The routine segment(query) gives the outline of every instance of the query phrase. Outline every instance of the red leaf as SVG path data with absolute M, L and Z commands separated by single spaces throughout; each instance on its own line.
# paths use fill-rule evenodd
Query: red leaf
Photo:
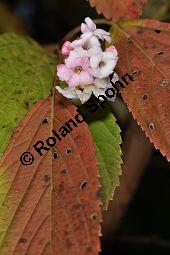
M 41 158 L 35 151 L 33 146 L 38 140 L 45 141 L 51 134 L 52 129 L 57 131 L 67 121 L 77 115 L 76 109 L 71 103 L 56 95 L 54 101 L 51 98 L 42 100 L 35 104 L 27 114 L 18 127 L 8 148 L 3 156 L 0 166 L 0 184 L 4 184 L 4 189 L 1 195 L 0 206 L 0 255 L 19 255 L 23 254 L 32 255 L 45 255 L 49 254 L 60 255 L 82 255 L 86 254 L 97 255 L 100 249 L 99 243 L 100 225 L 100 200 L 97 195 L 99 187 L 98 172 L 95 152 L 89 130 L 85 122 L 74 128 L 72 132 L 61 141 L 58 141 L 56 147 L 48 151 L 44 151 L 44 155 Z M 32 165 L 28 166 L 21 165 L 20 158 L 21 154 L 25 151 L 30 151 L 34 156 L 35 160 Z
M 156 148 L 159 148 L 162 154 L 167 156 L 168 160 L 170 159 L 170 24 L 152 20 L 140 20 L 142 21 L 122 22 L 119 26 L 114 23 L 112 30 L 113 42 L 117 48 L 119 53 L 118 72 L 120 76 L 128 73 L 134 75 L 134 82 L 132 82 L 125 88 L 121 90 L 122 95 L 134 117 L 141 126 L 143 130 L 145 130 L 146 134 L 154 144 Z
M 96 7 L 98 13 L 100 14 L 102 13 L 106 18 L 110 20 L 111 19 L 114 21 L 131 19 L 135 19 L 139 17 L 142 13 L 142 6 L 147 3 L 147 0 L 137 0 L 139 1 L 131 0 L 118 0 L 120 1 L 114 0 L 89 0 L 92 7 Z

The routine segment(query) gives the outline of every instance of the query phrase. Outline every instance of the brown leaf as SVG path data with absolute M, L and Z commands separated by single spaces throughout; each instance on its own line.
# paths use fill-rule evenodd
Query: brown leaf
M 114 23 L 111 34 L 112 33 L 113 42 L 117 48 L 119 53 L 118 72 L 120 76 L 129 73 L 134 77 L 134 81 L 124 88 L 121 89 L 122 95 L 134 117 L 141 126 L 143 130 L 145 130 L 146 134 L 154 144 L 156 148 L 160 149 L 161 153 L 170 159 L 170 24 L 152 20 L 138 20 L 140 21 L 122 22 L 119 26 Z
M 62 97 L 56 95 L 53 102 L 53 98 L 44 99 L 36 103 L 21 122 L 13 136 L 11 143 L 3 156 L 0 166 L 0 183 L 4 188 L 0 200 L 0 255 L 19 255 L 23 254 L 32 255 L 84 255 L 86 254 L 97 255 L 100 249 L 99 243 L 100 225 L 100 200 L 97 195 L 99 187 L 98 172 L 95 152 L 89 130 L 85 122 L 78 124 L 78 127 L 74 127 L 73 131 L 59 142 L 57 139 L 57 145 L 48 151 L 44 151 L 44 155 L 40 157 L 33 147 L 36 142 L 40 140 L 45 142 L 49 136 L 55 136 L 51 134 L 52 129 L 56 131 L 67 121 L 77 115 L 76 108 Z M 26 151 L 32 152 L 35 160 L 31 166 L 25 166 L 21 164 L 20 159 L 21 154 Z
M 114 21 L 124 20 L 131 19 L 135 19 L 139 17 L 142 13 L 142 7 L 145 3 L 146 5 L 147 0 L 136 0 L 138 1 L 132 0 L 118 0 L 120 1 L 114 0 L 89 0 L 92 7 L 96 7 L 98 13 L 100 14 L 102 13 L 106 18 L 110 20 L 111 19 Z

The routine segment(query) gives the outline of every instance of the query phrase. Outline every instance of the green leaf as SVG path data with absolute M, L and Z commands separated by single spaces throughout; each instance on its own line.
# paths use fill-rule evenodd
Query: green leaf
M 43 98 L 47 98 L 52 88 L 52 82 L 54 77 L 55 69 L 57 63 L 55 55 L 49 55 L 35 42 L 32 39 L 11 33 L 7 33 L 0 36 L 0 157 L 9 143 L 12 134 L 14 130 L 17 126 L 20 121 L 28 111 L 32 105 L 33 105 L 39 100 Z
M 100 108 L 94 113 L 89 113 L 85 106 L 81 107 L 82 112 L 86 116 L 93 139 L 96 150 L 97 157 L 98 161 L 98 166 L 100 175 L 101 191 L 101 196 L 103 205 L 101 209 L 106 210 L 109 202 L 113 197 L 115 189 L 119 184 L 119 176 L 121 173 L 121 162 L 122 164 L 121 155 L 121 151 L 120 146 L 121 142 L 120 129 L 118 125 L 114 116 L 108 106 L 105 105 L 104 109 Z

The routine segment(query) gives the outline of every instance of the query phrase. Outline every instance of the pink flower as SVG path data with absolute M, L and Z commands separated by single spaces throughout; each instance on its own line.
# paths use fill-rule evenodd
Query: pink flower
M 71 44 L 71 42 L 67 41 L 63 44 L 63 45 L 61 50 L 62 54 L 67 56 L 68 55 L 70 54 L 71 50 L 73 50 L 73 48 Z
M 117 50 L 111 46 L 104 52 L 102 52 L 98 54 L 94 55 L 90 57 L 90 72 L 92 76 L 97 78 L 100 79 L 106 78 L 111 74 L 112 74 L 117 63 L 118 58 L 117 54 Z
M 115 56 L 119 55 L 118 54 L 117 50 L 112 44 L 111 46 L 107 47 L 105 51 L 106 52 L 110 52 L 114 53 Z
M 89 72 L 89 64 L 90 66 L 89 58 L 86 56 L 81 56 L 77 53 L 73 51 L 71 51 L 69 57 L 65 60 L 65 64 L 62 64 L 58 65 L 57 70 L 57 74 L 60 80 L 65 81 L 68 83 L 68 87 L 71 88 L 73 88 L 80 85 L 88 85 L 93 83 L 94 82 L 94 78 L 92 76 Z
M 109 42 L 111 42 L 111 40 L 110 33 L 105 31 L 106 30 L 101 29 L 97 29 L 96 25 L 88 16 L 85 20 L 85 23 L 82 23 L 81 28 L 82 33 L 85 34 L 87 33 L 95 36 L 99 39 L 103 40 L 103 41 L 105 40 Z

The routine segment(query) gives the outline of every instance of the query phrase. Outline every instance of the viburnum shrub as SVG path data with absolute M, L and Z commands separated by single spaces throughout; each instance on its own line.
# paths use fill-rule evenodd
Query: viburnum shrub
M 157 149 L 169 160 L 170 156 L 170 64 L 170 24 L 151 19 L 138 19 L 142 12 L 142 8 L 147 0 L 89 0 L 90 5 L 107 19 L 92 21 L 88 16 L 79 28 L 72 31 L 65 38 L 57 47 L 57 54 L 49 52 L 49 47 L 42 47 L 33 40 L 27 36 L 13 33 L 5 33 L 0 35 L 0 170 L 0 255 L 97 255 L 100 251 L 100 244 L 102 211 L 107 209 L 109 202 L 113 197 L 115 189 L 119 184 L 119 178 L 121 174 L 122 154 L 120 145 L 122 141 L 120 128 L 114 114 L 119 115 L 119 108 L 120 102 L 125 101 L 129 110 L 146 135 Z M 117 94 L 118 102 L 101 102 L 109 88 L 115 90 L 113 83 L 120 85 L 120 89 L 116 89 L 111 101 L 115 101 Z M 38 145 L 42 147 L 43 153 L 37 153 L 33 148 Z M 140 152 L 140 141 L 132 151 Z M 111 27 L 109 32 L 102 29 L 103 24 Z M 135 158 L 132 154 L 130 158 L 131 166 Z M 125 152 L 125 158 L 129 159 L 129 154 Z M 84 115 L 84 107 L 89 108 Z M 134 188 L 126 188 L 127 193 Z M 120 81 L 120 76 L 124 82 L 126 87 Z M 119 207 L 124 209 L 124 203 Z M 133 140 L 128 143 L 133 145 Z M 98 29 L 95 24 L 100 25 Z M 134 184 L 132 180 L 130 187 Z M 76 37 L 81 32 L 80 37 Z

